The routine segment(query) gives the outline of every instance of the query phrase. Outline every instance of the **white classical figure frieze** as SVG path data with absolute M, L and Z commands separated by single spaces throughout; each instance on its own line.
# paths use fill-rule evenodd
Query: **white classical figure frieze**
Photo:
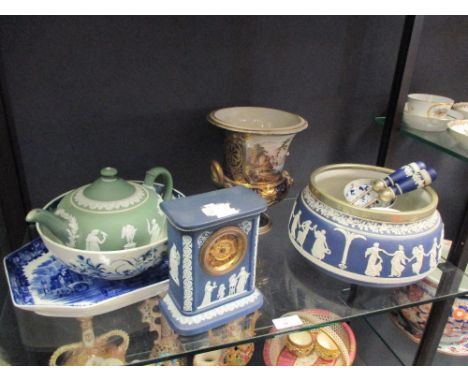
M 226 292 L 226 287 L 224 283 L 221 283 L 218 289 L 217 296 L 217 300 L 221 300 L 224 299 Z
M 302 212 L 303 211 L 299 210 L 293 216 L 291 227 L 291 231 L 292 235 L 296 238 L 296 232 L 300 225 L 300 219 Z M 295 208 L 296 204 L 295 203 L 293 210 L 294 212 Z
M 180 254 L 175 244 L 173 243 L 171 248 L 170 250 L 169 259 L 170 275 L 173 281 L 179 286 L 179 267 L 181 259 L 180 258 Z
M 405 254 L 404 247 L 401 245 L 399 245 L 397 250 L 396 251 L 392 253 L 388 253 L 386 252 L 387 255 L 391 257 L 391 272 L 389 277 L 400 277 L 405 269 L 410 259 L 407 258 Z
M 159 240 L 161 229 L 157 222 L 155 218 L 151 219 L 152 220 L 146 219 L 147 225 L 147 231 L 150 236 L 150 242 L 155 242 Z
M 204 292 L 204 296 L 202 302 L 199 306 L 198 308 L 203 308 L 211 304 L 212 302 L 212 296 L 213 290 L 217 288 L 217 283 L 215 282 L 207 281 L 205 285 Z
M 204 308 L 212 304 L 220 301 L 243 293 L 246 291 L 247 285 L 250 275 L 250 274 L 243 265 L 240 270 L 237 274 L 233 273 L 229 278 L 228 281 L 229 287 L 227 296 L 226 294 L 226 286 L 223 282 L 219 285 L 214 281 L 208 280 L 205 284 L 204 291 L 204 295 L 203 299 L 198 308 Z M 214 293 L 216 294 L 214 299 Z M 217 289 L 217 292 L 214 291 Z
M 121 238 L 126 240 L 126 244 L 124 246 L 125 249 L 134 248 L 136 247 L 136 243 L 134 240 L 135 235 L 137 230 L 133 225 L 130 224 L 124 225 L 121 230 Z
M 437 244 L 437 238 L 435 238 L 434 237 L 432 246 L 429 252 L 430 262 L 430 266 L 431 268 L 435 268 L 439 262 L 440 258 L 441 251 L 442 245 L 441 243 Z
M 331 251 L 328 246 L 326 238 L 326 230 L 322 229 L 323 230 L 318 230 L 316 225 L 314 225 L 311 229 L 314 233 L 315 239 L 311 249 L 312 256 L 316 257 L 318 259 L 322 260 L 326 257 L 324 256 L 331 254 Z
M 298 211 L 293 217 L 293 221 L 291 227 L 291 234 L 294 235 L 296 240 L 301 247 L 303 247 L 309 232 L 312 231 L 314 235 L 315 239 L 313 243 L 310 251 L 313 256 L 318 259 L 323 260 L 325 256 L 331 254 L 331 251 L 328 245 L 326 237 L 326 230 L 322 229 L 318 229 L 317 225 L 312 226 L 312 220 L 307 220 L 301 223 L 300 217 L 301 215 L 301 211 Z
M 239 294 L 243 293 L 247 284 L 248 279 L 250 275 L 250 273 L 246 271 L 246 269 L 245 267 L 241 267 L 241 271 L 240 269 L 238 276 L 237 274 L 237 280 L 236 293 Z
M 334 230 L 339 232 L 343 234 L 345 238 L 345 243 L 343 251 L 342 258 L 339 265 L 338 266 L 342 269 L 346 269 L 347 267 L 347 259 L 348 257 L 351 244 L 355 239 L 360 239 L 367 240 L 365 236 L 357 234 L 354 233 L 341 228 L 335 228 Z
M 60 208 L 55 211 L 55 215 L 56 215 L 66 220 L 67 220 L 68 224 L 67 232 L 68 240 L 65 244 L 70 247 L 75 247 L 76 245 L 76 241 L 79 237 L 79 226 L 75 217 L 64 210 Z
M 193 286 L 192 263 L 192 240 L 191 236 L 187 235 L 182 235 L 183 257 L 182 270 L 183 288 L 184 286 L 183 295 L 183 309 L 186 311 L 193 311 Z
M 127 182 L 134 187 L 134 193 L 130 196 L 126 198 L 118 200 L 112 201 L 101 201 L 88 198 L 84 193 L 84 191 L 89 185 L 84 186 L 77 189 L 72 198 L 72 201 L 78 205 L 79 207 L 83 207 L 91 210 L 102 211 L 106 211 L 119 210 L 123 208 L 129 208 L 133 206 L 142 202 L 147 199 L 149 195 L 146 189 L 139 185 L 132 182 Z
M 104 244 L 108 236 L 109 235 L 105 232 L 98 229 L 94 229 L 87 235 L 86 240 L 86 250 L 93 251 L 100 251 L 100 245 Z
M 296 239 L 301 246 L 303 246 L 306 238 L 311 228 L 311 226 L 312 222 L 309 220 L 305 221 L 298 227 L 300 228 L 297 234 L 297 238 Z
M 380 244 L 376 241 L 372 246 L 367 249 L 364 254 L 364 257 L 368 259 L 367 265 L 364 273 L 369 276 L 374 277 L 379 277 L 381 273 L 383 266 L 383 260 L 381 256 L 380 257 L 380 252 L 383 252 L 383 249 L 380 248 Z
M 438 264 L 441 251 L 441 244 L 437 242 L 437 238 L 434 238 L 430 251 L 426 254 L 423 245 L 418 245 L 412 249 L 412 257 L 407 257 L 405 251 L 404 246 L 400 244 L 393 252 L 389 252 L 380 247 L 380 243 L 376 242 L 363 253 L 364 261 L 366 261 L 366 266 L 364 274 L 371 277 L 382 277 L 383 265 L 387 261 L 382 255 L 387 255 L 390 259 L 390 272 L 387 277 L 397 278 L 401 277 L 407 266 L 411 266 L 412 271 L 415 275 L 419 275 L 423 266 L 423 259 L 428 256 L 431 269 L 435 268 Z M 323 261 L 327 255 L 331 254 L 326 237 L 327 233 L 325 229 L 318 229 L 317 225 L 312 225 L 312 220 L 301 221 L 301 209 L 294 214 L 294 208 L 290 221 L 291 221 L 289 234 L 306 254 L 319 261 Z M 347 261 L 353 241 L 357 239 L 366 241 L 368 237 L 353 232 L 347 229 L 335 226 L 334 230 L 343 234 L 345 240 L 341 260 L 337 267 L 345 271 L 348 268 Z M 309 232 L 313 232 L 315 237 L 310 251 L 304 248 L 304 244 L 307 238 Z M 441 242 L 443 238 L 443 231 L 440 238 Z M 342 213 L 336 211 L 339 215 Z
M 165 296 L 164 300 L 172 317 L 180 323 L 184 325 L 195 325 L 215 318 L 222 315 L 233 311 L 252 303 L 261 298 L 261 294 L 256 290 L 249 295 L 227 303 L 201 313 L 190 316 L 185 316 L 181 314 L 172 300 L 169 294 Z
M 235 295 L 236 291 L 236 289 L 237 279 L 235 274 L 232 274 L 229 278 L 229 296 L 231 296 Z
M 426 254 L 423 245 L 418 245 L 413 248 L 412 251 L 413 258 L 411 258 L 416 260 L 412 265 L 412 269 L 414 274 L 419 274 L 423 265 L 424 257 L 429 255 L 430 254 Z

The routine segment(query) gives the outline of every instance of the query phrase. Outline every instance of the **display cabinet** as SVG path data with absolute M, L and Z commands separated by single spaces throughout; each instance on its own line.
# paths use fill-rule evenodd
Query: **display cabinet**
M 288 197 L 268 210 L 274 225 L 271 230 L 259 238 L 256 276 L 256 285 L 264 297 L 264 304 L 258 311 L 196 336 L 181 336 L 172 331 L 159 310 L 159 303 L 165 292 L 159 291 L 150 296 L 144 296 L 125 306 L 74 316 L 50 317 L 14 307 L 5 287 L 1 290 L 0 343 L 6 354 L 2 355 L 10 364 L 80 364 L 79 355 L 93 348 L 100 354 L 111 354 L 116 363 L 131 365 L 162 364 L 193 364 L 195 355 L 228 348 L 223 354 L 225 364 L 246 364 L 253 355 L 251 363 L 264 364 L 269 348 L 285 343 L 286 334 L 308 332 L 314 329 L 327 328 L 340 337 L 350 357 L 342 362 L 356 365 L 381 364 L 384 357 L 386 364 L 401 365 L 459 364 L 458 361 L 447 361 L 436 353 L 449 312 L 456 297 L 467 295 L 468 276 L 465 272 L 468 254 L 464 245 L 468 231 L 467 212 L 455 238 L 447 261 L 439 266 L 441 278 L 438 288 L 409 300 L 398 299 L 397 295 L 410 293 L 408 287 L 382 289 L 354 285 L 331 278 L 308 264 L 292 246 L 288 239 L 288 220 L 299 188 L 292 187 Z M 407 16 L 402 23 L 403 30 L 385 119 L 379 120 L 383 125 L 375 164 L 388 167 L 388 158 L 399 138 L 398 132 L 466 161 L 467 157 L 463 152 L 444 145 L 443 135 L 434 138 L 400 128 L 402 111 L 409 87 L 423 25 L 423 17 Z M 0 131 L 4 139 L 0 139 L 2 156 L 0 163 L 5 174 L 5 186 L 0 195 L 8 251 L 12 251 L 33 238 L 35 232 L 29 232 L 23 220 L 30 203 L 19 148 L 28 141 L 18 142 L 15 126 L 14 110 L 9 109 L 8 95 L 4 90 L 0 107 L 4 108 Z M 400 310 L 429 303 L 433 304 L 426 329 L 419 345 L 413 343 L 389 320 Z M 291 312 L 306 315 L 301 325 L 275 326 L 273 321 Z M 210 137 L 201 133 L 202 138 L 196 140 L 197 145 L 209 143 Z M 237 27 L 229 31 L 238 38 L 245 37 Z M 239 22 L 249 30 L 256 30 L 256 25 L 245 25 Z M 200 59 L 195 51 L 189 50 L 193 58 Z M 206 115 L 208 110 L 196 110 L 199 115 Z M 190 140 L 194 135 L 176 138 Z M 199 171 L 210 173 L 208 166 Z M 212 189 L 208 182 L 201 188 Z M 374 358 L 377 352 L 386 356 Z M 182 166 L 173 164 L 182 173 Z M 230 102 L 241 102 L 236 98 Z

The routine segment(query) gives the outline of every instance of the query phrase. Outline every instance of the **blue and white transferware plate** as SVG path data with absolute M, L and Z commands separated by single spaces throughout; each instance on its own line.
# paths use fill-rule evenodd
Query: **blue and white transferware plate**
M 75 273 L 54 257 L 52 253 L 48 252 L 41 239 L 37 238 L 4 258 L 4 265 L 12 300 L 15 307 L 25 310 L 32 311 L 40 315 L 58 317 L 78 317 L 93 316 L 106 313 L 135 303 L 165 292 L 168 288 L 168 261 L 166 252 L 161 253 L 162 261 L 158 266 L 154 267 L 135 277 L 129 279 L 112 281 L 85 276 Z

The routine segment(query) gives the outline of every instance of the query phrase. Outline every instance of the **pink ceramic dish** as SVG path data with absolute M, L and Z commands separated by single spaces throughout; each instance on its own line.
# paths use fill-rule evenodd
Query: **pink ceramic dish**
M 354 333 L 348 324 L 344 323 L 336 323 L 325 327 L 333 332 L 333 334 L 340 338 L 342 343 L 346 348 L 345 350 L 346 354 L 343 354 L 334 361 L 326 361 L 319 357 L 314 350 L 311 355 L 299 358 L 286 349 L 285 344 L 286 335 L 279 335 L 273 338 L 266 340 L 263 350 L 263 356 L 265 365 L 270 366 L 338 366 L 353 365 L 356 355 L 356 341 Z M 319 309 L 306 309 L 296 312 L 292 312 L 285 315 L 297 314 L 303 321 L 306 320 L 313 322 L 325 322 L 341 318 L 331 311 Z M 269 333 L 278 332 L 274 327 Z

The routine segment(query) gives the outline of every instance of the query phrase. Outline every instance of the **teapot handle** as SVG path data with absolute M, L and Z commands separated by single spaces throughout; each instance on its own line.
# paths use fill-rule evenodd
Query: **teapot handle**
M 163 198 L 164 200 L 168 200 L 172 199 L 173 187 L 173 181 L 172 176 L 169 171 L 165 168 L 161 167 L 154 167 L 146 172 L 146 175 L 144 180 L 144 184 L 149 187 L 153 187 L 153 184 L 158 177 L 161 176 L 164 178 L 164 182 L 165 190 Z

